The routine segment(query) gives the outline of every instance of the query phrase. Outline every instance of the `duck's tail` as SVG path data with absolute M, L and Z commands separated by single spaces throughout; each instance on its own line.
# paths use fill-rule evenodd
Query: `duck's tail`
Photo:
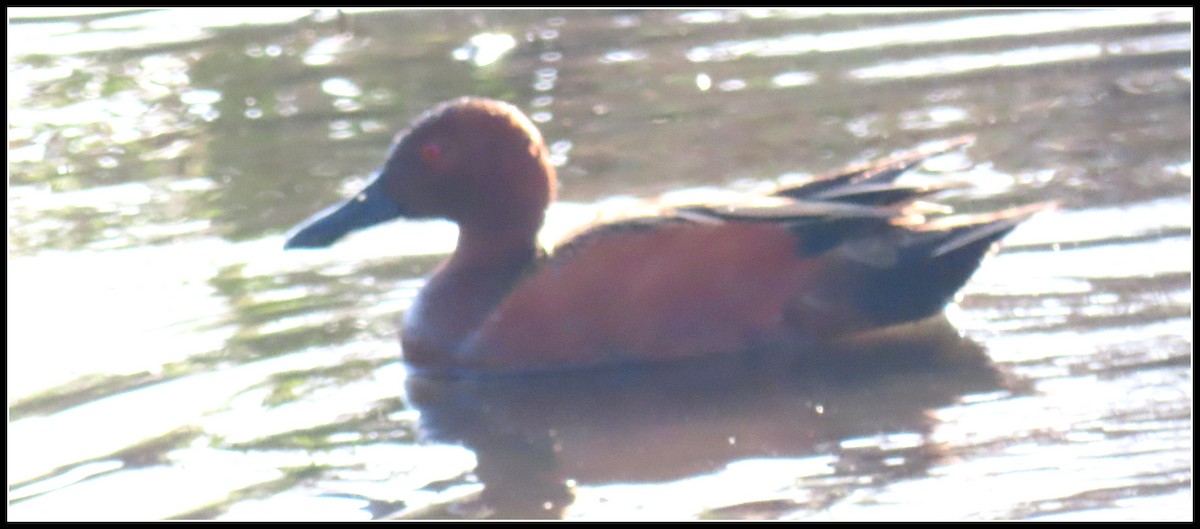
M 948 216 L 914 226 L 898 228 L 906 231 L 896 251 L 894 264 L 877 270 L 865 280 L 869 282 L 857 305 L 880 324 L 886 325 L 924 318 L 939 312 L 969 279 L 995 244 L 1022 222 L 1035 214 L 1055 207 L 1054 203 L 1042 203 L 983 214 Z

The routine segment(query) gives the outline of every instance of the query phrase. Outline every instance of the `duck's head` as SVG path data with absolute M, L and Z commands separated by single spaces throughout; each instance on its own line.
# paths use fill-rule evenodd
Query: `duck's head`
M 463 98 L 444 103 L 418 118 L 410 128 L 397 134 L 386 163 L 366 187 L 354 197 L 317 214 L 295 228 L 286 241 L 285 248 L 314 248 L 327 247 L 352 231 L 397 218 L 444 218 L 458 223 L 462 228 L 485 232 L 512 231 L 535 233 L 542 223 L 544 212 L 555 193 L 555 172 L 549 161 L 542 137 L 531 121 L 514 106 L 498 101 L 474 98 Z

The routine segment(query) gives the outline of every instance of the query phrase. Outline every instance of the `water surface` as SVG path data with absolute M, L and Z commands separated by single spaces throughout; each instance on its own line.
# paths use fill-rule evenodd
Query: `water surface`
M 941 10 L 934 9 L 445 11 L 258 9 L 111 10 L 10 9 L 9 18 L 8 380 L 9 520 L 481 518 L 908 520 L 1183 520 L 1192 518 L 1192 312 L 1191 9 Z M 936 140 L 974 133 L 972 147 L 931 161 L 910 179 L 957 179 L 974 185 L 946 199 L 964 212 L 1055 200 L 1060 208 L 1022 225 L 981 269 L 945 317 L 837 351 L 855 361 L 814 366 L 706 365 L 519 380 L 437 380 L 411 375 L 400 361 L 396 322 L 433 266 L 452 249 L 455 227 L 441 222 L 398 222 L 353 236 L 327 252 L 282 252 L 283 232 L 321 207 L 354 193 L 382 160 L 394 132 L 430 105 L 462 94 L 506 99 L 531 114 L 551 148 L 562 186 L 544 233 L 548 241 L 607 209 L 639 199 L 684 199 L 799 179 Z

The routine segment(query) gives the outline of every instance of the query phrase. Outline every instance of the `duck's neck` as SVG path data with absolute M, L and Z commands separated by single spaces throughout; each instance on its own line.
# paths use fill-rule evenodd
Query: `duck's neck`
M 460 226 L 457 247 L 447 264 L 446 269 L 457 269 L 490 275 L 504 272 L 516 267 L 518 272 L 537 256 L 536 234 L 541 223 L 529 228 L 514 228 L 500 229 L 466 225 Z
M 537 257 L 536 230 L 500 230 L 489 227 L 460 226 L 458 245 L 450 259 L 437 269 L 405 315 L 403 337 L 406 359 L 415 364 L 436 364 L 453 361 L 450 356 L 458 352 L 462 343 L 483 323 Z

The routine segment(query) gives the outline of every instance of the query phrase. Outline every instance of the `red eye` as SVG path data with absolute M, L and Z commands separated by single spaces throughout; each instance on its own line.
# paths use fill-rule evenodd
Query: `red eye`
M 420 156 L 426 163 L 438 161 L 443 155 L 442 149 L 435 143 L 427 143 L 429 144 L 422 145 L 420 149 Z

